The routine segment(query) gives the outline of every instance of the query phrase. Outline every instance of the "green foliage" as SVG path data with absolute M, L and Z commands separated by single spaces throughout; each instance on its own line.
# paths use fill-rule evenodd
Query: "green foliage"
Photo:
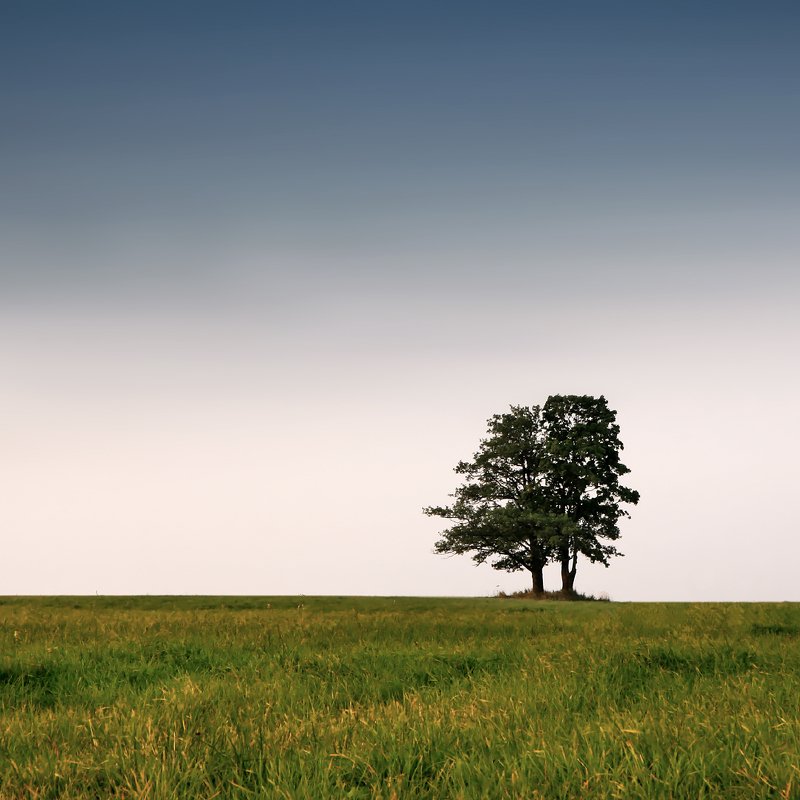
M 558 560 L 562 566 L 562 591 L 572 593 L 579 555 L 607 566 L 611 557 L 620 554 L 612 543 L 619 538 L 619 519 L 628 515 L 621 504 L 637 504 L 639 493 L 621 485 L 620 478 L 630 471 L 620 460 L 621 443 L 615 412 L 609 408 L 605 397 L 558 395 L 549 397 L 543 407 L 511 406 L 509 413 L 495 415 L 488 420 L 488 433 L 471 461 L 461 461 L 454 470 L 466 480 L 454 491 L 452 505 L 427 507 L 423 513 L 452 521 L 435 546 L 436 552 L 447 554 L 470 554 L 477 563 L 489 561 L 494 568 L 507 571 L 530 570 L 534 592 L 543 593 L 542 570 L 547 563 Z
M 187 797 L 263 798 L 518 798 L 788 798 L 797 796 L 800 730 L 796 709 L 800 688 L 800 606 L 788 604 L 627 604 L 485 599 L 368 598 L 281 598 L 6 598 L 0 608 L 0 796 L 5 800 L 117 798 L 159 800 Z
M 623 448 L 614 411 L 610 409 L 604 397 L 558 395 L 549 397 L 543 408 L 542 415 L 547 427 L 548 473 L 548 487 L 551 504 L 575 523 L 559 543 L 559 558 L 564 566 L 573 558 L 572 573 L 578 553 L 607 566 L 611 557 L 620 554 L 611 543 L 619 538 L 618 519 L 629 515 L 621 504 L 638 504 L 639 493 L 620 484 L 620 477 L 631 471 L 621 462 L 620 453 Z

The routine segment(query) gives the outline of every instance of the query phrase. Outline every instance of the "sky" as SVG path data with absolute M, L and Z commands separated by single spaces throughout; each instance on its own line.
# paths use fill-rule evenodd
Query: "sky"
M 530 578 L 432 553 L 443 520 L 426 518 L 421 507 L 442 504 L 458 483 L 452 467 L 475 451 L 491 415 L 559 393 L 604 394 L 618 414 L 629 485 L 641 492 L 610 568 L 580 563 L 576 589 L 630 601 L 800 600 L 797 497 L 800 393 L 800 224 L 800 8 L 792 2 L 364 2 L 110 2 L 7 0 L 0 9 L 0 529 L 4 544 L 0 594 L 302 594 L 485 595 L 527 587 Z M 557 574 L 548 567 L 546 588 L 558 588 Z

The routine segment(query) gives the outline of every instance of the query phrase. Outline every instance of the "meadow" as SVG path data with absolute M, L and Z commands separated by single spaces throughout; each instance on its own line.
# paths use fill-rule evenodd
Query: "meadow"
M 540 602 L 512 599 L 125 597 L 25 598 L 0 598 L 0 799 L 64 798 L 560 798 L 800 798 L 800 606 L 791 604 L 637 604 Z

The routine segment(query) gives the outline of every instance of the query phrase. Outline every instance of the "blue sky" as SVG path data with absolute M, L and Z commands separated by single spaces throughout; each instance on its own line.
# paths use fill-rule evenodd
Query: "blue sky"
M 487 417 L 511 404 L 536 403 L 557 392 L 604 393 L 618 411 L 642 503 L 626 526 L 621 560 L 607 571 L 583 568 L 584 585 L 624 599 L 783 599 L 788 587 L 767 569 L 772 552 L 797 555 L 796 525 L 778 498 L 793 491 L 797 344 L 800 100 L 797 89 L 800 13 L 792 3 L 69 3 L 10 2 L 1 13 L 0 200 L 0 363 L 6 376 L 3 472 L 12 497 L 1 522 L 12 538 L 10 591 L 192 591 L 480 594 L 526 581 L 431 555 L 436 525 L 418 512 L 454 487 L 451 466 L 474 449 Z M 31 569 L 41 552 L 51 553 L 51 567 Z M 314 454 L 313 491 L 303 467 Z

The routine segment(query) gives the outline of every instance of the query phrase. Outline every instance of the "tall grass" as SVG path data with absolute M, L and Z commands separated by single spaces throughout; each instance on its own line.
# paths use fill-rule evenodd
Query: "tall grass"
M 0 799 L 47 798 L 572 798 L 800 798 L 800 607 L 792 605 L 679 605 L 391 598 L 7 598 L 0 601 Z

